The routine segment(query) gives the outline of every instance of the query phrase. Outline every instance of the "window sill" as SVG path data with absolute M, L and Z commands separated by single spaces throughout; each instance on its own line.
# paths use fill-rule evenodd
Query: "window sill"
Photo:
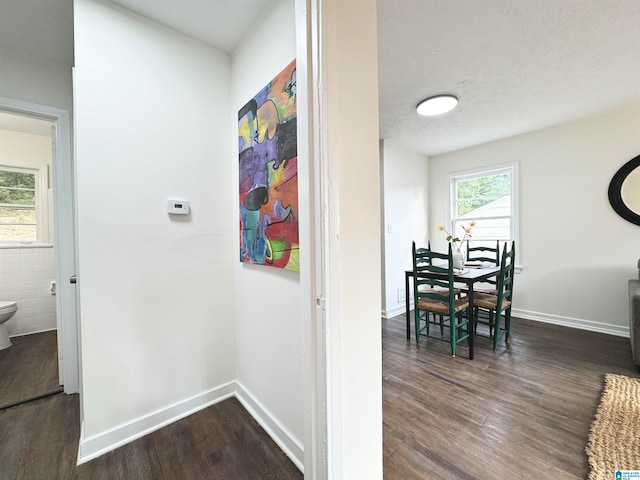
M 54 244 L 47 244 L 39 243 L 33 242 L 35 243 L 30 243 L 8 244 L 0 244 L 0 249 L 15 249 L 36 248 L 53 248 Z

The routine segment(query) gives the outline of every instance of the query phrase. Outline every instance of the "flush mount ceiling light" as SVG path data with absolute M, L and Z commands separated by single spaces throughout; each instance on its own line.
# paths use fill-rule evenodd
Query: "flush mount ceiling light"
M 440 95 L 428 98 L 419 103 L 416 109 L 418 114 L 424 116 L 433 116 L 442 114 L 450 111 L 457 106 L 458 100 L 454 95 Z

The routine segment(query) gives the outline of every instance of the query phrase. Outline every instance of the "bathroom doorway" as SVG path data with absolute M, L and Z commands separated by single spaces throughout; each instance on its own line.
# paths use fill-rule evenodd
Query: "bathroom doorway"
M 78 366 L 75 286 L 69 283 L 69 277 L 75 273 L 75 248 L 73 222 L 73 198 L 69 119 L 68 112 L 53 108 L 0 98 L 0 175 L 5 172 L 4 178 L 6 202 L 0 201 L 0 240 L 0 300 L 16 300 L 19 311 L 6 324 L 14 345 L 0 352 L 0 362 L 5 362 L 0 371 L 0 386 L 11 376 L 12 385 L 2 389 L 0 405 L 12 404 L 58 392 L 63 388 L 66 393 L 76 393 L 78 389 Z

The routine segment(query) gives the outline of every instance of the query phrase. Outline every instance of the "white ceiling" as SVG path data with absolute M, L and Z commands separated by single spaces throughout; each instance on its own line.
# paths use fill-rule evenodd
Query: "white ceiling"
M 114 0 L 110 0 L 114 3 L 118 4 L 177 31 L 185 33 L 192 37 L 227 53 L 231 53 L 271 0 Z
M 427 155 L 433 155 L 535 130 L 621 107 L 626 102 L 640 102 L 640 0 L 378 0 L 379 100 L 381 138 L 393 138 Z M 414 110 L 420 100 L 441 93 L 452 93 L 459 97 L 459 107 L 440 117 L 419 117 Z
M 380 138 L 393 138 L 424 155 L 434 155 L 570 121 L 621 107 L 625 102 L 640 103 L 640 0 L 378 0 L 378 25 Z M 112 0 L 118 4 L 226 52 L 232 52 L 244 34 L 265 11 L 273 0 Z M 68 65 L 73 65 L 73 0 L 0 0 L 0 47 L 16 50 Z M 420 100 L 438 93 L 453 93 L 461 99 L 458 108 L 440 117 L 422 118 L 415 113 L 415 106 Z

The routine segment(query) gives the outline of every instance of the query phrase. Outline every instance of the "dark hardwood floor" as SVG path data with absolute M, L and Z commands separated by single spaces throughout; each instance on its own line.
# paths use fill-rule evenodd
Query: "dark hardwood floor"
M 493 353 L 487 339 L 477 339 L 475 360 L 467 360 L 464 346 L 456 358 L 451 357 L 448 344 L 431 340 L 423 342 L 419 347 L 405 339 L 404 316 L 382 321 L 383 357 L 384 479 L 497 479 L 516 478 L 537 479 L 586 479 L 588 467 L 584 448 L 602 388 L 604 372 L 638 376 L 632 364 L 628 339 L 528 321 L 513 319 L 511 341 Z M 79 432 L 79 397 L 60 394 L 0 411 L 0 479 L 230 479 L 303 478 L 301 473 L 235 399 L 226 400 L 83 465 L 75 467 Z
M 421 339 L 420 346 L 406 340 L 404 315 L 383 321 L 383 397 L 384 475 L 386 479 L 505 479 L 509 478 L 544 479 L 586 479 L 589 465 L 584 450 L 603 384 L 604 373 L 611 372 L 638 377 L 632 364 L 629 339 L 518 319 L 513 320 L 509 345 L 501 343 L 496 352 L 492 351 L 488 339 L 477 338 L 474 361 L 468 361 L 466 344 L 454 359 L 447 343 Z
M 303 475 L 245 410 L 236 399 L 229 399 L 183 419 L 83 465 L 76 466 L 80 428 L 78 396 L 59 394 L 25 403 L 21 401 L 59 391 L 56 332 L 46 332 L 12 339 L 13 346 L 0 352 L 0 402 L 5 408 L 0 409 L 0 480 L 117 479 L 129 480 L 148 479 L 301 479 Z
M 278 479 L 302 479 L 303 475 L 245 410 L 234 397 L 201 411 L 85 464 L 76 467 L 79 430 L 79 396 L 59 394 L 51 397 L 10 408 L 0 412 L 0 480 L 71 480 L 75 479 L 100 480 L 121 480 Z
M 35 334 L 16 337 L 11 339 L 13 346 L 0 351 L 0 410 L 17 403 L 61 391 L 58 381 L 57 331 L 49 331 Z

